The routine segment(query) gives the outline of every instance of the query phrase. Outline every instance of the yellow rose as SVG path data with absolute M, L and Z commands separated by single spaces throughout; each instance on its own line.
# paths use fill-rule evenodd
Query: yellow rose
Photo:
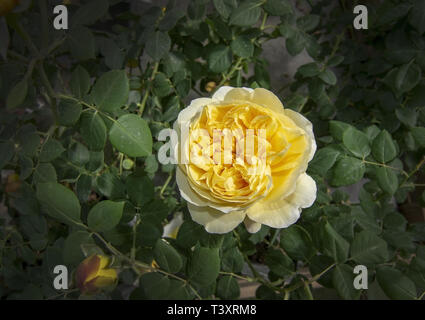
M 309 162 L 313 158 L 316 148 L 312 125 L 304 116 L 292 110 L 284 108 L 280 100 L 271 92 L 265 89 L 235 88 L 225 86 L 218 89 L 212 98 L 201 98 L 193 100 L 189 106 L 181 111 L 174 125 L 179 138 L 179 145 L 176 149 L 179 164 L 177 168 L 176 179 L 181 195 L 188 203 L 188 208 L 193 220 L 203 225 L 209 233 L 227 233 L 244 221 L 249 232 L 255 233 L 260 229 L 262 224 L 275 228 L 286 228 L 298 220 L 302 208 L 310 207 L 316 199 L 316 185 L 313 179 L 305 173 Z
M 108 268 L 110 261 L 109 257 L 95 254 L 87 258 L 81 262 L 77 269 L 76 274 L 76 280 L 77 286 L 83 293 L 90 294 L 98 292 L 100 289 L 112 286 L 116 282 L 117 278 L 117 273 L 115 269 Z

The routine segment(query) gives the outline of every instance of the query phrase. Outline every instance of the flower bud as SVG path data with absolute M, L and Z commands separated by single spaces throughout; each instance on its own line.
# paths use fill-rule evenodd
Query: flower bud
M 95 293 L 104 288 L 109 287 L 116 283 L 117 278 L 117 274 L 116 270 L 111 268 L 107 268 L 110 263 L 109 257 L 96 254 L 87 258 L 81 262 L 77 269 L 76 274 L 76 278 L 77 286 L 81 292 L 87 294 L 91 294 Z

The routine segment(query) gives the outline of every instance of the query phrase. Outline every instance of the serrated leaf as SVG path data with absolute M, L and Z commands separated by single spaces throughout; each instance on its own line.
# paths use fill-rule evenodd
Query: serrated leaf
M 182 260 L 178 252 L 170 245 L 163 240 L 159 239 L 156 244 L 154 248 L 154 254 L 155 260 L 162 269 L 168 272 L 173 273 L 177 273 L 182 268 L 183 264 Z
M 362 132 L 358 130 L 353 127 L 349 127 L 348 129 L 344 131 L 343 136 L 343 140 L 342 138 L 344 144 L 348 149 L 351 152 L 356 156 L 360 158 L 366 158 L 370 154 L 371 150 L 368 137 Z
M 110 230 L 114 228 L 119 222 L 122 216 L 124 206 L 124 202 L 116 202 L 109 200 L 105 200 L 96 204 L 89 212 L 87 220 L 89 228 L 95 231 L 102 232 Z
M 84 141 L 88 146 L 90 150 L 96 151 L 100 151 L 104 149 L 107 137 L 106 126 L 101 116 L 96 112 L 89 111 L 85 112 L 81 115 L 80 126 L 80 132 L 82 137 Z
M 373 141 L 372 146 L 372 154 L 374 158 L 378 161 L 382 163 L 386 163 L 394 159 L 397 154 L 397 150 L 395 145 L 390 134 L 386 130 L 382 130 L 376 137 Z
M 129 81 L 126 74 L 125 70 L 112 70 L 102 75 L 96 82 L 92 90 L 91 95 L 94 102 L 99 108 L 100 110 L 112 113 L 118 109 L 125 104 L 128 98 L 129 92 Z
M 339 160 L 338 160 L 334 168 L 333 167 L 332 185 L 337 187 L 342 186 L 351 185 L 361 180 L 365 172 L 365 165 L 362 160 L 357 159 L 352 157 L 345 157 Z
M 112 126 L 109 133 L 109 139 L 114 147 L 121 152 L 131 157 L 138 157 L 147 156 L 152 153 L 152 136 L 148 125 L 145 120 L 138 116 L 133 114 L 127 114 L 120 117 Z
M 78 199 L 74 193 L 63 185 L 53 182 L 49 182 L 47 183 L 38 183 L 36 192 L 37 198 L 50 216 L 68 224 L 77 224 L 81 223 L 80 216 L 80 212 L 81 208 Z
M 351 257 L 359 264 L 363 264 L 368 265 L 382 263 L 387 261 L 389 254 L 388 255 L 387 243 L 374 233 L 366 230 L 356 234 L 351 245 Z

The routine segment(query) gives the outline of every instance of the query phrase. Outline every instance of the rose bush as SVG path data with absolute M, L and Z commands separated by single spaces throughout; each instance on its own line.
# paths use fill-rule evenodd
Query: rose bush
M 227 0 L 155 1 L 99 0 L 62 1 L 68 10 L 68 29 L 53 29 L 54 7 L 60 2 L 51 0 L 19 0 L 0 3 L 0 299 L 225 299 L 250 298 L 240 281 L 255 286 L 255 299 L 422 299 L 425 295 L 425 227 L 423 209 L 425 202 L 425 80 L 425 0 L 368 1 L 368 11 L 368 29 L 353 29 L 355 1 Z M 55 266 L 67 267 L 70 288 L 55 290 Z M 358 264 L 368 267 L 367 287 L 353 287 Z M 165 156 L 179 161 L 162 162 L 164 150 Z
M 173 128 L 181 133 L 183 127 L 190 126 L 188 138 L 184 139 L 180 134 L 180 143 L 184 145 L 183 150 L 189 160 L 189 164 L 181 164 L 176 172 L 177 183 L 182 196 L 188 203 L 188 208 L 193 220 L 205 226 L 206 230 L 211 233 L 226 233 L 234 229 L 243 221 L 250 233 L 259 232 L 262 224 L 275 228 L 286 228 L 298 220 L 301 209 L 312 205 L 316 197 L 316 185 L 313 179 L 305 173 L 309 161 L 313 158 L 316 148 L 312 125 L 304 116 L 292 110 L 284 108 L 280 100 L 271 92 L 265 89 L 221 87 L 214 94 L 211 99 L 201 98 L 193 100 L 188 107 L 181 111 Z M 235 142 L 231 141 L 233 160 L 227 165 L 220 155 L 226 156 L 221 136 L 214 140 L 214 131 L 220 130 L 224 135 L 224 141 L 233 139 L 225 131 L 235 133 Z M 252 129 L 253 141 L 257 143 L 256 151 L 249 153 L 246 131 Z M 242 148 L 243 153 L 238 160 L 237 148 Z M 195 132 L 200 129 L 205 130 L 206 136 Z M 260 129 L 264 130 L 264 136 L 258 135 Z M 208 155 L 204 155 L 204 150 L 211 150 Z

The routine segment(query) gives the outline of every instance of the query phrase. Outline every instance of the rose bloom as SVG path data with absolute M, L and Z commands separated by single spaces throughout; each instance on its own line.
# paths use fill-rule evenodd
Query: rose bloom
M 211 98 L 201 98 L 193 100 L 189 106 L 182 110 L 174 124 L 174 128 L 179 136 L 178 159 L 176 178 L 181 195 L 188 203 L 188 208 L 193 220 L 202 225 L 211 233 L 227 233 L 243 222 L 249 232 L 254 233 L 260 229 L 262 224 L 275 228 L 286 228 L 297 221 L 303 208 L 311 207 L 316 198 L 316 185 L 313 179 L 305 173 L 309 162 L 317 151 L 311 122 L 297 112 L 284 108 L 280 100 L 271 92 L 265 89 L 236 88 L 225 86 L 218 89 Z M 217 133 L 230 132 L 234 134 L 217 135 Z M 230 145 L 230 153 L 225 147 Z M 250 137 L 253 145 L 248 143 Z
M 102 255 L 95 254 L 88 257 L 80 263 L 77 269 L 76 274 L 76 283 L 81 292 L 88 294 L 96 293 L 102 289 L 107 288 L 112 286 L 116 283 L 117 279 L 117 271 L 114 269 L 108 267 L 110 263 L 110 258 Z

